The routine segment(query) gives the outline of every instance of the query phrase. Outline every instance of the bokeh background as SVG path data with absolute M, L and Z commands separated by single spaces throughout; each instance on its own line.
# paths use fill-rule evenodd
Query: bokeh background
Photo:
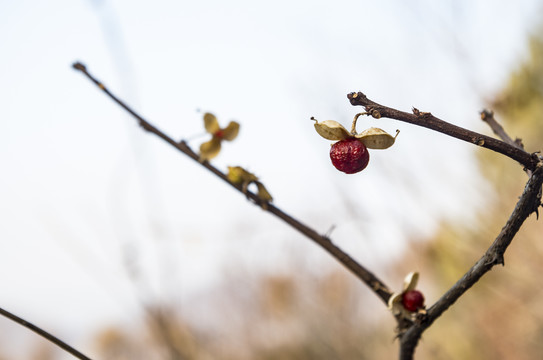
M 206 139 L 201 113 L 213 112 L 224 126 L 232 119 L 241 123 L 240 135 L 213 162 L 219 169 L 240 165 L 258 175 L 274 197 L 274 204 L 322 233 L 331 231 L 332 240 L 393 287 L 400 288 L 404 275 L 415 269 L 421 273 L 420 287 L 430 305 L 474 263 L 499 232 L 523 188 L 526 176 L 518 165 L 495 154 L 423 129 L 386 119 L 361 119 L 358 129 L 377 125 L 391 133 L 401 130 L 395 146 L 385 151 L 372 151 L 368 169 L 351 177 L 335 170 L 328 159 L 329 142 L 317 136 L 309 117 L 338 120 L 347 127 L 358 110 L 349 104 L 345 94 L 360 90 L 376 101 L 408 112 L 414 106 L 458 125 L 491 134 L 478 117 L 482 108 L 491 108 L 512 136 L 522 137 L 528 152 L 542 149 L 543 48 L 541 35 L 542 1 L 339 1 L 307 1 L 262 3 L 251 1 L 36 1 L 0 1 L 0 306 L 55 334 L 94 359 L 368 359 L 397 357 L 393 318 L 378 299 L 330 256 L 292 229 L 259 209 L 197 164 L 139 128 L 131 118 L 70 65 L 79 60 L 113 92 L 174 139 L 186 139 L 195 150 Z M 493 270 L 426 332 L 416 354 L 418 359 L 535 359 L 543 350 L 543 284 L 537 275 L 541 272 L 542 226 L 531 217 L 506 255 L 506 267 Z M 70 359 L 68 355 L 18 325 L 1 318 L 0 359 Z

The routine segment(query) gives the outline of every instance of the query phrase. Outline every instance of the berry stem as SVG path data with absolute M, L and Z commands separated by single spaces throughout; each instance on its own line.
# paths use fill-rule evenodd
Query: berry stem
M 360 116 L 363 115 L 367 115 L 370 113 L 364 112 L 360 113 L 357 113 L 354 117 L 352 124 L 351 131 L 352 136 L 357 135 L 356 128 L 357 121 Z

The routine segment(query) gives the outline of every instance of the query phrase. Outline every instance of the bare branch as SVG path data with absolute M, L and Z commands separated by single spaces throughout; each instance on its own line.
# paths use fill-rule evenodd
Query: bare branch
M 481 113 L 481 120 L 487 123 L 496 135 L 505 142 L 511 145 L 519 148 L 524 150 L 524 147 L 520 139 L 513 140 L 506 132 L 502 126 L 496 121 L 494 117 L 494 113 L 490 110 L 484 109 Z
M 428 310 L 426 315 L 422 315 L 401 337 L 400 359 L 405 360 L 412 359 L 415 348 L 423 332 L 470 288 L 484 275 L 491 270 L 494 266 L 499 264 L 504 265 L 504 254 L 507 248 L 511 243 L 521 226 L 527 218 L 541 206 L 541 190 L 543 182 L 543 162 L 539 162 L 528 181 L 522 194 L 507 222 L 495 240 L 485 253 L 461 279 L 454 285 L 433 305 Z
M 0 315 L 1 315 L 27 328 L 41 336 L 47 340 L 61 348 L 75 357 L 79 359 L 86 360 L 91 360 L 91 359 L 72 347 L 56 337 L 44 330 L 29 322 L 1 308 L 0 309 Z
M 311 228 L 281 210 L 272 204 L 268 204 L 262 209 L 271 213 L 318 244 L 353 273 L 369 287 L 373 290 L 380 299 L 386 304 L 392 293 L 387 286 L 372 273 L 338 247 L 326 236 L 321 235 Z M 150 123 L 144 119 L 122 101 L 114 95 L 99 81 L 87 72 L 86 67 L 80 63 L 74 63 L 73 68 L 82 72 L 114 101 L 136 118 L 141 126 L 146 130 L 156 135 L 210 171 L 218 177 L 229 184 L 256 204 L 261 204 L 260 200 L 256 194 L 244 191 L 241 185 L 236 185 L 229 181 L 226 175 L 212 165 L 208 161 L 200 162 L 199 155 L 192 150 L 185 141 L 177 142 Z
M 504 129 L 497 121 L 494 117 L 494 113 L 490 110 L 484 109 L 480 114 L 482 120 L 488 124 L 488 125 L 497 136 L 505 142 L 520 149 L 524 151 L 524 146 L 521 139 L 518 138 L 514 140 L 510 137 Z M 533 170 L 525 168 L 526 173 L 531 176 Z
M 368 115 L 378 118 L 383 117 L 394 119 L 431 129 L 470 143 L 489 149 L 502 154 L 520 163 L 526 168 L 533 171 L 538 161 L 537 156 L 533 156 L 517 146 L 509 144 L 503 141 L 451 124 L 440 119 L 427 112 L 422 112 L 413 107 L 413 113 L 404 112 L 381 105 L 369 99 L 361 92 L 354 92 L 347 95 L 352 105 L 357 105 L 364 106 Z

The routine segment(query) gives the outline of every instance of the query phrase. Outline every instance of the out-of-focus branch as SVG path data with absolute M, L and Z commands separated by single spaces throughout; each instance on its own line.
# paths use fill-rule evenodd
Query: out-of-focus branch
M 413 113 L 409 113 L 397 110 L 377 103 L 369 99 L 362 92 L 353 92 L 346 95 L 352 105 L 357 105 L 364 106 L 367 113 L 377 118 L 384 117 L 402 121 L 434 130 L 467 142 L 489 149 L 502 154 L 520 163 L 528 170 L 533 170 L 539 161 L 538 157 L 528 153 L 519 147 L 491 137 L 451 124 L 438 118 L 427 112 L 422 112 L 413 107 Z
M 262 209 L 271 213 L 319 245 L 346 267 L 375 292 L 378 297 L 386 304 L 392 293 L 386 285 L 371 272 L 338 247 L 326 236 L 318 233 L 308 226 L 271 204 L 266 204 L 268 205 Z M 236 185 L 229 181 L 226 175 L 207 161 L 199 162 L 199 155 L 192 150 L 185 141 L 177 142 L 143 118 L 113 94 L 99 81 L 90 74 L 84 65 L 78 62 L 73 64 L 73 68 L 80 71 L 84 74 L 115 102 L 131 114 L 139 123 L 143 129 L 156 135 L 189 157 L 246 196 L 256 204 L 260 204 L 262 202 L 256 194 L 249 192 L 245 192 L 241 185 Z
M 0 315 L 1 315 L 29 329 L 47 340 L 61 348 L 75 357 L 79 359 L 86 360 L 91 360 L 91 359 L 72 347 L 48 332 L 29 322 L 1 308 L 0 309 Z
M 500 233 L 492 244 L 484 254 L 460 280 L 454 285 L 433 305 L 428 309 L 425 315 L 421 314 L 417 320 L 400 338 L 401 347 L 400 352 L 400 359 L 405 360 L 412 359 L 415 348 L 424 330 L 425 330 L 485 274 L 491 270 L 494 266 L 499 264 L 504 265 L 504 254 L 523 223 L 534 212 L 537 214 L 538 209 L 541 205 L 541 190 L 543 182 L 543 162 L 539 162 L 536 167 L 526 185 L 524 191 L 516 205 L 511 215 Z
M 488 124 L 488 125 L 497 136 L 505 142 L 520 149 L 524 150 L 524 147 L 522 143 L 521 139 L 514 140 L 509 136 L 501 125 L 495 120 L 493 112 L 485 108 L 481 113 L 481 119 Z
M 520 138 L 512 139 L 494 117 L 494 113 L 490 110 L 484 109 L 480 114 L 483 121 L 487 123 L 487 124 L 496 135 L 505 142 L 520 149 L 524 151 L 524 146 Z M 529 177 L 532 173 L 532 169 L 524 168 Z

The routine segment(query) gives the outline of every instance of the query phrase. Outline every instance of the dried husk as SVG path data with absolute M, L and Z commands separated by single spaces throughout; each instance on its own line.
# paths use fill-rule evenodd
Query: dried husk
M 314 125 L 317 132 L 324 138 L 330 140 L 343 140 L 352 136 L 341 124 L 336 121 L 332 120 L 327 120 L 320 122 L 314 119 L 316 122 Z
M 355 135 L 355 137 L 361 141 L 367 148 L 372 149 L 386 149 L 392 146 L 394 143 L 399 131 L 397 131 L 396 136 L 392 136 L 385 131 L 379 128 L 372 127 L 363 131 L 362 133 Z

